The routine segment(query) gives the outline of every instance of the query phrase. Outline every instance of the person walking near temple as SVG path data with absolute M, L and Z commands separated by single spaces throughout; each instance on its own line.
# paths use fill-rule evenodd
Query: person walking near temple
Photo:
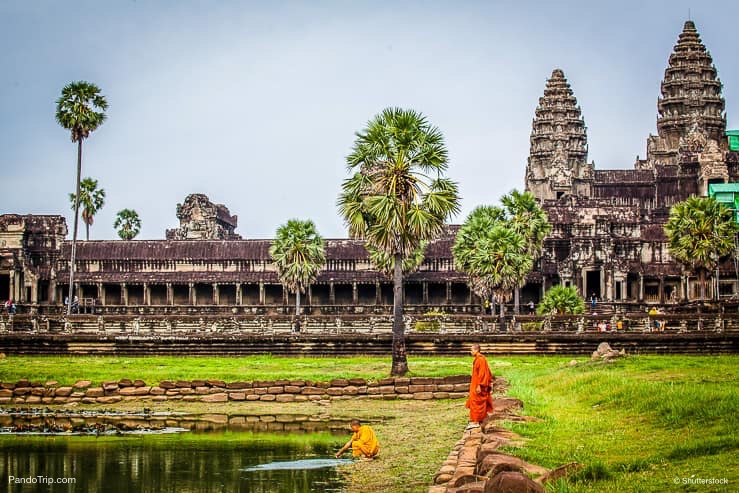
M 474 358 L 469 392 L 469 396 L 465 405 L 470 411 L 470 421 L 466 429 L 472 429 L 478 427 L 484 418 L 493 411 L 492 391 L 493 377 L 487 361 L 483 354 L 480 351 L 480 345 L 476 343 L 471 346 L 470 353 Z
M 353 432 L 352 438 L 335 454 L 336 459 L 339 457 L 351 447 L 353 457 L 361 457 L 364 459 L 372 459 L 379 453 L 379 443 L 375 434 L 371 427 L 367 425 L 362 425 L 358 419 L 353 419 L 350 425 Z

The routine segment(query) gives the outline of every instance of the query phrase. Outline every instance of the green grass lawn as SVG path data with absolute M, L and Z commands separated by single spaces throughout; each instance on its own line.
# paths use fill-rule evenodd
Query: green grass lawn
M 635 356 L 609 364 L 592 364 L 580 356 L 577 367 L 567 366 L 572 357 L 529 356 L 489 358 L 494 374 L 506 377 L 511 385 L 509 394 L 525 401 L 525 413 L 542 421 L 507 425 L 530 440 L 525 447 L 511 452 L 548 468 L 575 461 L 584 465 L 583 471 L 569 480 L 550 485 L 549 492 L 651 492 L 674 491 L 718 492 L 739 490 L 739 467 L 736 457 L 739 452 L 739 356 Z M 426 492 L 434 475 L 460 435 L 468 417 L 461 401 L 337 401 L 320 408 L 311 403 L 275 404 L 259 403 L 153 403 L 152 408 L 200 412 L 326 412 L 336 416 L 391 417 L 375 426 L 382 445 L 381 459 L 345 467 L 351 492 Z M 95 381 L 122 378 L 142 378 L 151 384 L 162 379 L 219 378 L 227 381 L 284 378 L 323 380 L 338 377 L 362 377 L 374 380 L 388 375 L 390 358 L 283 358 L 262 356 L 237 358 L 10 357 L 0 360 L 0 380 L 12 381 L 22 377 L 40 381 L 54 379 L 67 384 L 83 378 Z M 409 363 L 414 376 L 435 376 L 468 373 L 472 359 L 463 357 L 411 358 Z M 729 485 L 684 485 L 681 478 L 727 478 Z M 141 404 L 121 403 L 122 408 Z

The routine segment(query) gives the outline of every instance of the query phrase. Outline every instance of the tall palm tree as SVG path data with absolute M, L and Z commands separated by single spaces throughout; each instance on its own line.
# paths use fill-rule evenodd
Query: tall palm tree
M 408 372 L 403 315 L 403 265 L 405 259 L 417 255 L 424 242 L 432 240 L 442 231 L 446 220 L 459 211 L 458 184 L 442 176 L 448 165 L 448 155 L 442 133 L 428 122 L 425 117 L 415 111 L 388 107 L 371 120 L 363 131 L 358 133 L 351 153 L 347 158 L 348 170 L 354 174 L 344 181 L 338 201 L 339 211 L 348 226 L 350 237 L 365 239 L 370 255 L 374 249 L 392 261 L 394 293 L 393 324 L 392 375 L 403 375 Z
M 558 285 L 550 288 L 545 294 L 543 299 L 537 308 L 537 314 L 547 316 L 559 314 L 583 314 L 585 311 L 585 305 L 576 288 L 571 286 L 567 287 Z
M 546 212 L 541 208 L 533 194 L 529 192 L 522 193 L 517 190 L 513 190 L 509 194 L 502 197 L 501 202 L 506 209 L 510 224 L 514 230 L 524 237 L 526 253 L 530 255 L 534 263 L 541 257 L 543 241 L 551 230 Z M 517 285 L 514 292 L 514 311 L 517 315 L 520 310 L 520 290 L 525 284 L 529 272 L 526 272 Z
M 114 226 L 117 230 L 119 237 L 124 240 L 132 240 L 139 234 L 141 226 L 141 221 L 137 212 L 131 209 L 124 209 L 119 211 L 114 222 Z
M 69 84 L 64 87 L 56 103 L 57 104 L 55 118 L 60 125 L 71 132 L 71 141 L 78 143 L 76 182 L 76 197 L 79 199 L 82 161 L 82 142 L 104 122 L 106 116 L 104 112 L 108 107 L 108 103 L 98 87 L 94 84 L 83 81 L 77 81 Z M 67 315 L 71 314 L 71 308 L 73 297 L 74 276 L 79 210 L 79 201 L 76 199 L 70 265 L 69 294 L 69 302 L 67 306 Z
M 269 252 L 276 266 L 280 282 L 289 290 L 296 293 L 296 318 L 300 313 L 300 295 L 316 278 L 325 261 L 325 244 L 312 221 L 308 220 L 303 221 L 295 219 L 291 219 L 277 229 L 275 241 L 270 248 Z
M 502 302 L 529 272 L 533 266 L 532 256 L 526 251 L 526 239 L 514 229 L 506 219 L 504 211 L 497 207 L 484 206 L 474 209 L 458 232 L 452 251 L 455 261 L 455 267 L 468 274 L 470 289 L 484 300 L 495 294 Z M 504 305 L 501 301 L 501 319 L 505 318 Z
M 105 194 L 105 190 L 98 188 L 98 181 L 88 177 L 81 181 L 79 193 L 79 202 L 76 194 L 70 193 L 69 195 L 73 211 L 76 208 L 78 203 L 82 206 L 82 219 L 86 226 L 86 240 L 89 240 L 89 230 L 94 221 L 94 217 L 104 204 Z
M 672 256 L 692 271 L 698 274 L 701 287 L 701 299 L 705 299 L 706 274 L 714 271 L 721 257 L 726 256 L 734 250 L 734 240 L 739 229 L 735 221 L 732 211 L 712 197 L 700 197 L 692 196 L 672 207 L 669 218 L 664 227 L 665 233 L 668 239 L 668 247 Z

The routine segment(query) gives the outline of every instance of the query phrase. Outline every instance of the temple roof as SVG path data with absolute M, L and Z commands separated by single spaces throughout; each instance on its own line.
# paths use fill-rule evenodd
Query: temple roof
M 658 115 L 657 125 L 659 135 L 663 137 L 667 134 L 676 132 L 683 137 L 692 126 L 698 126 L 707 132 L 708 137 L 718 141 L 724 138 L 726 123 L 724 112 L 725 102 L 721 94 L 722 86 L 711 56 L 701 41 L 700 36 L 693 21 L 687 20 L 670 57 L 661 86 L 661 96 L 658 100 Z

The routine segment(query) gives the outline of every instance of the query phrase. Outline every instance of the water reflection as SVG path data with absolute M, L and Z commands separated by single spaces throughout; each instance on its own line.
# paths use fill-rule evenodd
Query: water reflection
M 325 433 L 290 435 L 272 435 L 247 433 L 220 432 L 216 433 L 142 436 L 136 435 L 113 437 L 57 436 L 0 436 L 0 477 L 11 492 L 109 492 L 113 493 L 136 492 L 237 492 L 276 493 L 343 492 L 342 479 L 335 468 L 291 469 L 278 468 L 250 470 L 259 465 L 308 459 L 327 459 L 341 445 L 342 438 Z M 8 476 L 25 477 L 76 478 L 76 485 L 30 484 L 7 484 Z

